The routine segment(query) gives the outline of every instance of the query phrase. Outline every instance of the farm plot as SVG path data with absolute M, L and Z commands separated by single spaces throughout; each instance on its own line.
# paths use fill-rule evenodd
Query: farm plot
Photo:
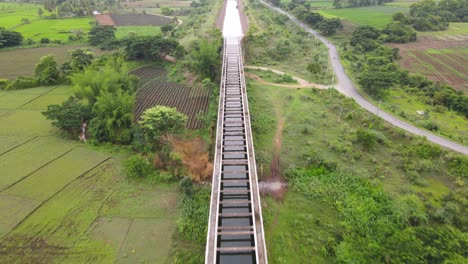
M 203 128 L 204 122 L 196 117 L 200 114 L 206 114 L 208 110 L 210 91 L 201 87 L 195 87 L 169 82 L 165 77 L 160 77 L 158 78 L 154 78 L 146 82 L 138 91 L 136 97 L 134 112 L 135 117 L 137 120 L 146 109 L 159 105 L 174 107 L 180 112 L 188 115 L 187 128 L 192 129 L 198 129 Z M 144 80 L 150 76 L 152 71 L 150 67 L 139 71 L 137 76 L 147 76 L 142 79 Z
M 144 14 L 102 14 L 94 17 L 99 24 L 104 25 L 125 26 L 160 26 L 174 22 L 173 19 L 166 17 L 158 15 Z
M 52 14 L 44 9 L 43 5 L 39 4 L 27 3 L 5 2 L 0 2 L 0 22 L 1 20 L 0 26 L 5 28 L 10 29 L 21 24 L 21 19 L 26 18 L 30 20 L 30 21 L 39 19 L 38 10 L 40 7 L 43 11 L 43 17 Z
M 155 66 L 145 66 L 131 71 L 130 73 L 140 78 L 140 86 L 142 86 L 146 84 L 152 80 L 156 78 L 162 77 L 166 76 L 167 72 L 164 68 L 159 67 Z
M 400 49 L 401 60 L 397 60 L 401 66 L 412 72 L 421 74 L 433 81 L 448 84 L 459 90 L 468 93 L 468 39 L 461 39 L 460 35 L 456 36 L 459 40 L 441 40 L 436 37 L 440 35 L 422 35 L 417 42 L 404 44 L 392 44 L 391 46 Z
M 19 48 L 14 50 L 0 51 L 0 78 L 14 79 L 20 76 L 27 76 L 32 74 L 36 65 L 39 61 L 41 57 L 51 54 L 55 56 L 56 61 L 60 64 L 64 63 L 69 57 L 69 52 L 81 48 L 89 48 L 88 46 L 82 45 L 68 45 L 66 46 L 47 47 L 27 48 Z M 91 48 L 91 51 L 98 54 L 102 54 L 103 52 L 96 48 Z
M 392 15 L 397 12 L 401 12 L 405 13 L 409 11 L 409 8 L 404 7 L 386 6 L 372 6 L 370 7 L 349 8 L 335 9 L 328 9 L 318 11 L 324 16 L 330 18 L 340 18 L 348 21 L 355 24 L 362 25 L 369 25 L 381 29 L 387 24 L 392 21 Z

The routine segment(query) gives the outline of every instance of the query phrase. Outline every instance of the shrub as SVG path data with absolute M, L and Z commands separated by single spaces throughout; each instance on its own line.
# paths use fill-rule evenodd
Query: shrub
M 42 85 L 49 85 L 53 84 L 57 82 L 60 76 L 60 72 L 57 68 L 57 63 L 55 60 L 53 55 L 49 55 L 41 58 L 39 63 L 36 66 L 33 74 L 38 83 Z
M 7 79 L 0 79 L 0 90 L 6 90 L 7 88 L 11 83 L 11 81 Z
M 52 120 L 52 125 L 64 131 L 70 135 L 76 135 L 80 132 L 82 124 L 90 120 L 92 116 L 90 107 L 87 105 L 83 105 L 80 101 L 75 98 L 71 97 L 60 105 L 49 105 L 47 111 L 43 112 L 43 114 L 48 120 Z
M 373 150 L 377 142 L 377 136 L 375 132 L 370 130 L 366 129 L 359 128 L 356 133 L 357 142 L 361 144 L 366 150 Z
M 34 78 L 30 77 L 25 77 L 21 76 L 9 84 L 6 88 L 6 90 L 15 90 L 31 88 L 38 86 L 38 83 Z
M 41 38 L 40 43 L 45 44 L 50 43 L 50 39 L 48 38 Z
M 153 169 L 152 165 L 151 164 L 145 157 L 139 155 L 135 155 L 128 158 L 128 159 L 124 161 L 124 168 L 125 172 L 129 177 L 134 178 L 142 178 L 146 177 L 152 173 Z

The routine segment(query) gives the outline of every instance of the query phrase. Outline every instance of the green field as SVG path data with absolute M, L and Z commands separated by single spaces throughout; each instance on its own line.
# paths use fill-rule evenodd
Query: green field
M 40 60 L 41 57 L 53 54 L 57 63 L 61 64 L 70 59 L 69 52 L 80 48 L 90 49 L 89 50 L 99 55 L 104 53 L 104 52 L 95 47 L 91 47 L 81 44 L 75 44 L 71 45 L 49 46 L 45 47 L 23 48 L 18 48 L 0 51 L 0 79 L 14 79 L 20 76 L 28 76 L 32 74 L 36 65 Z M 30 91 L 26 92 L 30 94 Z
M 21 19 L 26 18 L 31 21 L 40 19 L 40 18 L 37 12 L 40 7 L 44 11 L 43 17 L 52 14 L 44 9 L 44 6 L 39 4 L 25 3 L 4 2 L 0 2 L 0 26 L 9 29 L 11 29 L 21 24 Z
M 383 28 L 387 24 L 392 21 L 392 15 L 397 12 L 408 12 L 409 8 L 404 7 L 384 6 L 373 6 L 369 7 L 350 8 L 336 9 L 332 9 L 322 10 L 318 12 L 326 17 L 331 18 L 339 18 L 344 19 L 352 23 L 360 25 L 368 25 L 373 26 L 377 28 Z
M 41 8 L 44 12 L 43 16 L 50 15 L 50 13 L 44 9 L 43 5 L 26 3 L 12 3 L 0 2 L 0 27 L 4 27 L 21 33 L 25 39 L 31 39 L 37 41 L 43 38 L 48 38 L 51 40 L 55 40 L 68 41 L 68 38 L 73 30 L 81 30 L 86 33 L 91 27 L 90 22 L 95 19 L 92 17 L 72 18 L 56 19 L 41 19 L 37 13 L 37 9 Z M 27 17 L 31 22 L 27 24 L 22 24 L 20 20 Z
M 157 185 L 130 181 L 125 177 L 121 167 L 121 161 L 128 151 L 117 154 L 99 151 L 89 145 L 61 138 L 41 113 L 49 104 L 60 103 L 69 96 L 71 91 L 69 85 L 68 86 L 44 87 L 15 91 L 0 91 L 0 247 L 3 251 L 0 255 L 0 263 L 167 263 L 170 257 L 172 236 L 175 230 L 175 222 L 178 215 L 177 202 L 179 194 L 175 184 L 161 184 Z
M 160 27 L 154 26 L 118 26 L 117 29 L 116 34 L 116 38 L 121 38 L 128 37 L 130 33 L 134 34 L 133 33 L 137 36 L 158 36 L 162 34 Z

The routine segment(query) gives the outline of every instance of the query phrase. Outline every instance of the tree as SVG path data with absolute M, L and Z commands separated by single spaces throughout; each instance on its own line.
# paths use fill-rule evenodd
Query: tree
M 90 31 L 88 34 L 89 43 L 92 45 L 98 45 L 111 41 L 115 39 L 115 34 L 116 28 L 113 26 L 104 25 L 104 26 L 99 25 L 95 25 Z
M 161 31 L 165 34 L 166 34 L 174 29 L 175 25 L 174 27 L 174 24 L 170 23 L 166 24 L 165 24 L 160 27 Z
M 77 97 L 86 99 L 90 105 L 94 105 L 98 97 L 103 93 L 116 93 L 119 91 L 133 93 L 136 89 L 138 82 L 138 78 L 121 69 L 125 69 L 125 65 L 116 66 L 116 61 L 111 61 L 104 66 L 99 68 L 93 67 L 87 67 L 84 71 L 73 74 L 70 78 L 73 85 L 74 92 Z
M 28 18 L 22 18 L 21 21 L 22 24 L 29 24 L 30 23 L 30 19 Z
M 43 14 L 44 13 L 42 9 L 40 7 L 37 12 L 38 15 L 41 19 Z
M 191 54 L 193 59 L 192 62 L 192 66 L 195 72 L 196 72 L 200 75 L 201 79 L 208 78 L 214 81 L 218 74 L 220 66 L 220 55 L 218 51 L 219 47 L 219 42 L 211 42 L 211 43 L 204 39 L 202 39 L 199 43 L 198 47 L 195 47 Z
M 375 133 L 376 132 L 371 131 L 371 130 L 359 128 L 356 133 L 357 142 L 361 144 L 367 151 L 373 150 L 375 146 L 377 143 L 377 137 Z
M 185 125 L 187 120 L 187 116 L 179 112 L 174 108 L 163 106 L 155 106 L 144 111 L 144 112 L 140 119 L 139 123 L 148 141 L 160 140 L 162 136 L 170 134 L 177 134 L 183 132 L 185 129 Z
M 13 31 L 8 31 L 4 29 L 6 28 L 0 27 L 0 48 L 11 47 L 16 46 L 20 46 L 23 40 L 23 35 L 22 37 L 21 33 Z
M 384 29 L 382 31 L 383 33 L 389 35 L 385 38 L 384 42 L 402 43 L 406 43 L 412 41 L 416 41 L 416 31 L 411 27 L 404 24 L 400 22 L 394 22 L 386 25 Z
M 395 80 L 395 74 L 382 71 L 366 71 L 358 77 L 359 83 L 367 93 L 378 98 L 383 97 L 387 92 L 388 88 L 390 88 Z
M 95 54 L 87 49 L 77 49 L 70 52 L 71 59 L 70 62 L 70 67 L 75 71 L 82 71 L 88 66 L 91 64 L 95 57 Z
M 320 65 L 321 64 L 319 64 L 315 62 L 312 62 L 308 64 L 307 69 L 307 70 L 313 74 L 318 74 L 320 73 L 322 69 Z
M 317 28 L 323 35 L 328 36 L 334 35 L 338 29 L 342 29 L 344 27 L 343 26 L 339 18 L 334 18 L 330 19 L 325 19 L 318 23 L 317 24 L 316 26 Z
M 49 120 L 52 120 L 52 125 L 64 131 L 69 135 L 76 135 L 80 133 L 81 127 L 83 123 L 89 121 L 92 116 L 91 112 L 91 108 L 87 105 L 82 104 L 77 98 L 71 97 L 60 105 L 49 105 L 46 111 L 41 113 Z
M 53 55 L 49 55 L 41 58 L 39 63 L 36 66 L 33 74 L 34 78 L 38 81 L 39 84 L 44 85 L 50 85 L 55 83 L 59 80 L 60 74 L 59 70 L 57 68 L 57 63 L 55 60 Z
M 168 16 L 172 15 L 173 11 L 171 8 L 167 7 L 162 7 L 161 9 L 161 13 L 166 16 Z
M 94 117 L 89 124 L 89 131 L 92 137 L 98 141 L 125 144 L 131 142 L 131 127 L 133 120 L 133 108 L 135 97 L 131 94 L 120 90 L 114 93 L 103 92 L 100 96 L 96 98 L 96 102 L 93 107 L 92 110 Z

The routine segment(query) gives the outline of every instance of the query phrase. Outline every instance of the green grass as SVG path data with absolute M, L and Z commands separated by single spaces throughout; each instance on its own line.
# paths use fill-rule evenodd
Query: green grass
M 28 176 L 23 180 L 8 189 L 5 193 L 38 200 L 41 201 L 51 197 L 69 183 L 82 175 L 92 168 L 96 166 L 107 158 L 106 155 L 83 148 L 76 148 L 57 159 L 52 161 L 43 167 Z M 37 186 L 42 186 L 42 188 L 37 188 Z
M 254 69 L 246 69 L 246 72 L 248 72 L 258 76 L 263 80 L 267 82 L 273 83 L 284 84 L 297 84 L 298 82 L 294 80 L 293 82 L 288 82 L 283 79 L 282 78 L 283 75 L 275 73 L 271 71 L 258 70 Z
M 2 177 L 0 177 L 0 189 L 3 189 L 27 176 L 43 166 L 64 154 L 76 145 L 74 143 L 51 137 L 39 137 L 0 156 L 0 169 L 2 172 Z
M 95 19 L 91 17 L 83 17 L 81 18 L 71 18 L 61 19 L 47 20 L 43 19 L 34 21 L 29 24 L 22 25 L 14 29 L 19 32 L 23 35 L 25 39 L 29 38 L 38 41 L 43 38 L 48 38 L 51 40 L 57 40 L 68 41 L 68 37 L 72 35 L 72 30 L 81 30 L 84 32 L 88 32 L 91 27 L 90 22 Z
M 1 250 L 0 263 L 141 263 L 167 263 L 178 210 L 176 206 L 179 194 L 176 185 L 156 185 L 128 180 L 121 168 L 121 158 L 128 154 L 128 149 L 95 147 L 73 141 L 62 139 L 56 135 L 56 131 L 41 113 L 50 104 L 58 104 L 70 95 L 71 91 L 70 85 L 58 87 L 43 87 L 14 91 L 0 92 L 0 108 L 5 115 L 0 115 L 0 246 Z
M 420 126 L 424 123 L 430 121 L 434 122 L 441 128 L 436 133 L 467 145 L 468 141 L 468 119 L 462 115 L 442 107 L 443 111 L 442 112 L 438 112 L 436 107 L 433 107 L 425 103 L 422 98 L 415 95 L 409 95 L 400 89 L 392 89 L 389 94 L 385 99 L 382 108 L 398 116 L 403 111 L 406 117 L 405 119 L 416 125 Z M 429 116 L 420 115 L 415 111 L 422 111 L 429 112 Z
M 285 196 L 283 200 L 279 203 L 269 197 L 263 198 L 263 203 L 268 206 L 263 206 L 264 227 L 267 245 L 268 258 L 271 263 L 303 263 L 306 258 L 309 263 L 331 263 L 332 259 L 323 254 L 323 249 L 327 244 L 327 240 L 332 237 L 339 225 L 339 220 L 338 213 L 332 204 L 327 204 L 317 199 L 312 200 L 308 199 L 298 192 L 291 190 Z
M 45 7 L 40 4 L 24 3 L 4 2 L 0 2 L 0 22 L 1 20 L 0 26 L 10 29 L 21 24 L 21 18 L 27 18 L 32 21 L 32 20 L 36 20 L 40 18 L 37 12 L 40 7 L 44 12 L 44 16 L 52 14 L 43 8 Z
M 387 24 L 392 21 L 392 15 L 397 12 L 407 12 L 410 10 L 404 7 L 382 6 L 372 6 L 370 7 L 349 8 L 337 9 L 331 9 L 323 10 L 319 11 L 322 15 L 328 18 L 335 18 L 335 17 L 347 20 L 355 24 L 362 25 L 368 25 L 373 26 L 377 28 L 383 28 Z
M 120 39 L 121 38 L 128 37 L 130 32 L 131 33 L 135 33 L 137 37 L 138 36 L 160 36 L 162 33 L 160 27 L 152 26 L 118 26 L 117 29 L 116 34 L 116 38 Z

